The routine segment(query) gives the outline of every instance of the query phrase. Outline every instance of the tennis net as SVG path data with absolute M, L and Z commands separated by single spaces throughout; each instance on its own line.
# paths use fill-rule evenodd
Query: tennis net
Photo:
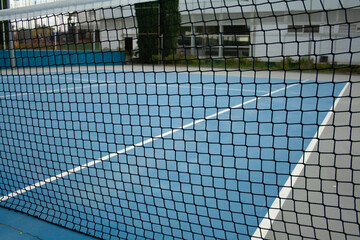
M 274 239 L 305 238 L 313 239 L 354 238 L 359 236 L 359 182 L 360 50 L 360 6 L 357 0 L 340 1 L 216 0 L 103 1 L 81 1 L 73 2 L 56 2 L 0 11 L 0 134 L 0 206 L 22 212 L 64 227 L 103 239 Z

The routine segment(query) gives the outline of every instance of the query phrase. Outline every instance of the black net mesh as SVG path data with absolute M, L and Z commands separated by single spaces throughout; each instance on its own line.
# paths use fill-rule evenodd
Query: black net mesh
M 0 176 L 0 206 L 25 213 L 55 224 L 103 239 L 286 239 L 290 238 L 331 239 L 356 239 L 359 235 L 359 193 L 360 166 L 359 162 L 360 88 L 360 13 L 358 1 L 277 1 L 273 0 L 243 1 L 160 0 L 155 2 L 147 2 L 26 17 L 2 18 L 0 41 Z

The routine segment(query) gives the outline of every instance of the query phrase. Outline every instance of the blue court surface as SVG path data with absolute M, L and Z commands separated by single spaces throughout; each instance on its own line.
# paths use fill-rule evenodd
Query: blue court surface
M 27 215 L 22 213 L 17 212 L 0 207 L 0 238 L 6 240 L 40 240 L 38 239 L 47 240 L 69 239 L 74 240 L 95 240 L 95 238 L 73 231 L 67 229 L 41 220 Z
M 81 73 L 72 72 L 60 74 L 1 76 L 0 93 L 1 152 L 0 167 L 0 206 L 15 209 L 54 223 L 104 239 L 120 238 L 133 239 L 137 237 L 160 239 L 166 237 L 193 239 L 215 238 L 230 239 L 247 239 L 253 234 L 310 142 L 344 86 L 344 82 L 323 82 L 226 76 L 216 74 L 135 72 Z

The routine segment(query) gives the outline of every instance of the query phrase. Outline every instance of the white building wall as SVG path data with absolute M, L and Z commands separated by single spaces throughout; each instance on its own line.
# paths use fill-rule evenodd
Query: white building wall
M 346 12 L 346 19 L 344 10 L 333 11 L 329 14 L 324 13 L 319 13 L 311 17 L 311 23 L 309 23 L 309 16 L 300 14 L 299 16 L 295 17 L 288 16 L 284 18 L 269 18 L 257 20 L 252 30 L 256 34 L 252 34 L 251 43 L 254 49 L 253 56 L 264 60 L 277 61 L 282 60 L 283 57 L 290 57 L 296 59 L 300 57 L 306 57 L 310 54 L 313 61 L 319 61 L 321 56 L 327 56 L 329 62 L 335 61 L 339 63 L 345 63 L 360 64 L 360 31 L 356 30 L 359 23 L 360 10 L 351 10 Z M 294 25 L 307 26 L 305 25 L 319 26 L 319 32 L 310 33 L 304 32 L 288 32 L 288 25 Z M 355 23 L 349 25 L 352 21 Z
M 360 64 L 360 25 L 359 21 L 360 9 L 337 10 L 340 6 L 347 7 L 359 6 L 359 0 L 330 0 L 294 1 L 260 0 L 249 1 L 245 0 L 180 0 L 180 9 L 183 25 L 202 26 L 205 19 L 207 25 L 248 25 L 251 31 L 250 36 L 252 49 L 250 56 L 271 61 L 279 61 L 286 57 L 294 58 L 305 57 L 310 53 L 315 61 L 319 61 L 320 56 L 327 56 L 329 62 Z M 134 37 L 134 49 L 136 49 L 136 20 L 132 16 L 136 11 L 128 6 L 127 9 L 119 9 L 112 13 L 103 11 L 96 19 L 117 18 L 111 23 L 102 19 L 102 30 L 105 26 L 105 21 L 109 31 L 99 31 L 103 49 L 123 49 L 124 37 Z M 311 34 L 305 32 L 301 33 L 293 33 L 288 31 L 288 25 L 319 25 L 319 32 Z M 315 11 L 310 20 L 307 11 Z M 350 29 L 344 29 L 349 23 L 354 23 Z M 201 13 L 199 9 L 209 8 Z M 252 2 L 257 3 L 255 7 Z
M 359 0 L 285 0 L 281 1 L 277 0 L 180 0 L 179 7 L 180 11 L 190 11 L 194 13 L 204 12 L 207 13 L 214 13 L 214 11 L 217 13 L 238 12 L 241 7 L 241 12 L 248 13 L 253 13 L 255 9 L 256 13 L 267 13 L 275 11 L 278 12 L 298 12 L 326 10 L 338 9 L 342 7 L 347 8 L 359 7 Z
M 121 39 L 122 35 L 121 28 L 116 25 L 118 25 L 122 23 L 117 21 L 111 20 L 107 20 L 102 23 L 102 27 L 100 30 L 101 48 L 104 50 L 119 50 L 121 47 Z

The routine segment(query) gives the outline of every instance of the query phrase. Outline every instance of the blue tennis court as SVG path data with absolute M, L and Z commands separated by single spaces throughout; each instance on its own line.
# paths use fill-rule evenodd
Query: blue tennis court
M 211 73 L 137 72 L 87 72 L 67 72 L 51 74 L 1 76 L 0 92 L 1 152 L 0 167 L 0 205 L 27 212 L 45 220 L 105 239 L 127 238 L 134 239 L 139 237 L 159 239 L 172 237 L 180 239 L 249 239 L 253 234 L 304 152 L 340 93 L 346 87 L 344 82 L 317 82 L 309 80 L 240 77 Z

